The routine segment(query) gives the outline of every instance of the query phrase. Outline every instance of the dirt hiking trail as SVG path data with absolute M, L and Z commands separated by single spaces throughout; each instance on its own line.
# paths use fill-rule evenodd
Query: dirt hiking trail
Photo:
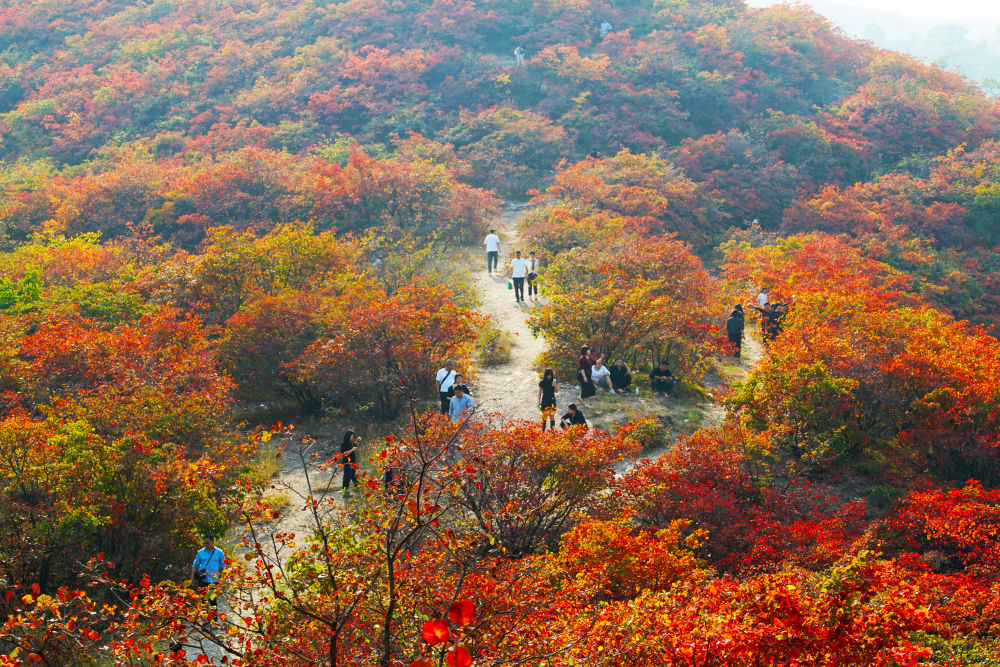
M 512 334 L 514 341 L 509 362 L 499 366 L 479 369 L 472 395 L 480 412 L 498 413 L 497 418 L 502 421 L 518 419 L 540 420 L 537 402 L 539 374 L 534 367 L 535 359 L 547 348 L 544 338 L 534 338 L 525 321 L 532 311 L 544 302 L 544 297 L 538 297 L 538 301 L 516 302 L 513 290 L 509 289 L 505 264 L 514 256 L 514 251 L 521 250 L 525 258 L 530 249 L 521 244 L 518 227 L 525 211 L 531 206 L 507 204 L 495 227 L 502 240 L 498 270 L 489 275 L 485 269 L 485 254 L 481 253 L 481 264 L 473 267 L 474 277 L 473 282 L 480 300 L 479 312 L 492 317 L 499 328 Z
M 473 387 L 473 397 L 481 413 L 495 413 L 499 421 L 518 419 L 541 421 L 537 405 L 537 386 L 540 373 L 533 363 L 546 348 L 546 340 L 533 336 L 525 321 L 532 311 L 545 303 L 545 296 L 518 304 L 509 285 L 505 265 L 518 249 L 525 256 L 530 249 L 521 242 L 519 226 L 524 214 L 532 206 L 523 204 L 506 204 L 495 226 L 502 239 L 499 271 L 488 274 L 485 269 L 485 257 L 473 266 L 474 284 L 480 300 L 479 312 L 493 318 L 498 327 L 511 333 L 514 341 L 509 362 L 495 367 L 479 369 L 477 380 Z M 593 427 L 604 429 L 647 415 L 654 415 L 671 428 L 667 446 L 679 436 L 722 423 L 726 413 L 717 396 L 734 382 L 743 380 L 752 366 L 763 356 L 762 345 L 750 334 L 754 325 L 750 322 L 741 358 L 723 358 L 697 383 L 704 391 L 704 395 L 666 398 L 651 395 L 648 391 L 637 394 L 611 395 L 600 389 L 584 412 Z M 578 402 L 579 388 L 571 382 L 562 382 L 557 397 L 557 416 L 572 402 Z M 665 448 L 645 450 L 640 458 L 656 458 Z

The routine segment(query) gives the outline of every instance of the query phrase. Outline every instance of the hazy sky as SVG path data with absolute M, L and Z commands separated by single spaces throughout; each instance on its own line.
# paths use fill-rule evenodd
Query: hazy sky
M 989 19 L 1000 22 L 1000 3 L 996 0 L 834 0 L 839 4 L 850 5 L 916 16 L 961 19 Z M 778 0 L 748 0 L 747 4 L 754 6 L 763 6 L 773 4 L 778 4 Z

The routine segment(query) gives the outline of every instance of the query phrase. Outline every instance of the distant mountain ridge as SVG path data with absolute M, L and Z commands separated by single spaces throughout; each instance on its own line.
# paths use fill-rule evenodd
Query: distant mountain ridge
M 808 4 L 852 35 L 865 38 L 865 32 L 872 23 L 880 25 L 885 31 L 888 38 L 897 38 L 919 31 L 928 31 L 936 27 L 951 25 L 957 25 L 969 31 L 971 37 L 976 39 L 997 38 L 997 31 L 1000 27 L 1000 22 L 987 20 L 960 18 L 947 19 L 928 17 L 910 16 L 890 11 L 864 8 L 827 0 L 814 0 Z
M 872 9 L 826 0 L 810 0 L 806 4 L 842 29 L 849 36 L 869 41 L 879 47 L 902 52 L 949 70 L 959 72 L 976 82 L 994 96 L 1000 93 L 1000 21 L 964 18 L 943 18 L 912 16 L 886 10 Z M 753 6 L 767 6 L 775 3 L 757 0 L 748 3 Z

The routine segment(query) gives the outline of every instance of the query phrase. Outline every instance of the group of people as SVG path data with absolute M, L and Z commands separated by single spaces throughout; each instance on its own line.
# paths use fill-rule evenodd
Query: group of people
M 522 304 L 525 300 L 524 286 L 526 282 L 528 289 L 528 298 L 538 299 L 538 287 L 536 283 L 540 267 L 540 263 L 535 250 L 530 250 L 528 258 L 522 257 L 522 253 L 519 249 L 510 261 L 508 272 L 516 302 Z M 492 274 L 498 267 L 500 247 L 500 239 L 495 230 L 491 228 L 484 240 L 488 273 Z
M 766 289 L 762 287 L 757 297 L 757 305 L 752 307 L 760 314 L 760 326 L 761 338 L 766 346 L 773 341 L 783 330 L 784 320 L 788 313 L 790 306 L 790 302 L 772 302 Z M 745 327 L 745 313 L 742 304 L 736 304 L 726 323 L 727 335 L 734 356 L 739 358 L 741 354 L 742 341 Z
M 440 413 L 449 416 L 454 423 L 463 422 L 473 410 L 474 404 L 467 385 L 462 380 L 462 375 L 456 372 L 453 360 L 447 360 L 444 366 L 436 373 L 436 381 L 440 402 Z
M 604 365 L 602 356 L 594 358 L 588 345 L 581 348 L 581 355 L 578 361 L 577 378 L 580 382 L 582 399 L 585 405 L 589 405 L 589 399 L 596 394 L 597 389 L 603 387 L 612 393 L 625 394 L 631 386 L 633 378 L 632 371 L 622 358 L 616 359 L 615 364 L 610 367 Z M 654 394 L 668 395 L 675 385 L 676 381 L 670 370 L 668 360 L 663 360 L 650 373 L 650 383 Z

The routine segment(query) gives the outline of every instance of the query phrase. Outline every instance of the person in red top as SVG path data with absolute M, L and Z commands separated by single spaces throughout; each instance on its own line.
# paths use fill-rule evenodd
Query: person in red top
M 589 399 L 596 394 L 596 388 L 592 378 L 592 368 L 597 361 L 590 354 L 590 348 L 586 346 L 581 348 L 581 355 L 578 361 L 578 370 L 577 379 L 580 383 L 581 391 L 581 400 L 584 405 L 589 405 Z

